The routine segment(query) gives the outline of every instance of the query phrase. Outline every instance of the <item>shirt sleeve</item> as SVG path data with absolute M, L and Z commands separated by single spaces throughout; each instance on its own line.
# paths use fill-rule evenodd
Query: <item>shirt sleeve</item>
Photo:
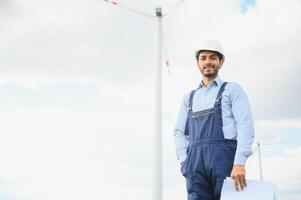
M 237 148 L 234 161 L 234 164 L 241 165 L 245 165 L 247 159 L 252 153 L 252 145 L 254 138 L 254 127 L 252 114 L 250 105 L 246 94 L 240 85 L 236 83 L 233 83 L 232 86 L 231 97 L 231 101 L 232 111 L 236 125 L 237 129 Z
M 187 116 L 188 115 L 189 99 L 190 93 L 188 93 L 184 95 L 180 109 L 178 113 L 176 124 L 173 133 L 175 147 L 177 160 L 181 163 L 187 158 L 188 139 L 186 135 L 184 135 L 186 122 Z

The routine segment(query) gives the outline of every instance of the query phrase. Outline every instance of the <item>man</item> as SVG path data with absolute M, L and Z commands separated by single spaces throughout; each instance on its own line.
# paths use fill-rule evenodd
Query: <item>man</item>
M 197 65 L 202 75 L 202 80 L 197 88 L 185 95 L 179 113 L 174 133 L 174 138 L 176 149 L 177 158 L 180 162 L 181 166 L 181 171 L 186 180 L 188 200 L 219 200 L 224 179 L 230 176 L 234 181 L 237 190 L 243 190 L 247 185 L 245 177 L 245 164 L 247 159 L 252 153 L 251 144 L 252 146 L 254 135 L 254 129 L 251 111 L 247 96 L 239 84 L 232 82 L 226 83 L 219 78 L 218 73 L 223 65 L 225 58 L 222 47 L 218 41 L 214 40 L 209 40 L 204 42 L 196 52 Z

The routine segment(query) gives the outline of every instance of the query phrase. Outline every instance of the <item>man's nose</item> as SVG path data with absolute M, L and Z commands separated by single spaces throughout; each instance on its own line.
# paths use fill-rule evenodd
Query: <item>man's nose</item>
M 205 64 L 207 64 L 211 63 L 211 60 L 208 58 L 205 59 Z

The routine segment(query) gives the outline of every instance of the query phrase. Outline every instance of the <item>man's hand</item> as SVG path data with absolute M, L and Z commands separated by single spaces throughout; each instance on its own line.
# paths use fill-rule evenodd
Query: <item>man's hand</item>
M 231 175 L 231 179 L 235 181 L 235 186 L 237 191 L 239 191 L 239 189 L 243 190 L 247 185 L 245 177 L 245 166 L 243 165 L 234 165 L 232 169 Z

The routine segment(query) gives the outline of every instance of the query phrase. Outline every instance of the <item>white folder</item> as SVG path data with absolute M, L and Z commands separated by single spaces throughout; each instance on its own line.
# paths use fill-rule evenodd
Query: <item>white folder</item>
M 247 187 L 242 190 L 236 191 L 234 181 L 229 178 L 228 178 L 224 180 L 224 181 L 221 194 L 221 200 L 255 200 L 253 199 L 260 200 L 276 200 L 276 196 L 275 191 L 276 193 L 276 188 L 273 182 L 269 181 L 249 180 L 247 180 Z

